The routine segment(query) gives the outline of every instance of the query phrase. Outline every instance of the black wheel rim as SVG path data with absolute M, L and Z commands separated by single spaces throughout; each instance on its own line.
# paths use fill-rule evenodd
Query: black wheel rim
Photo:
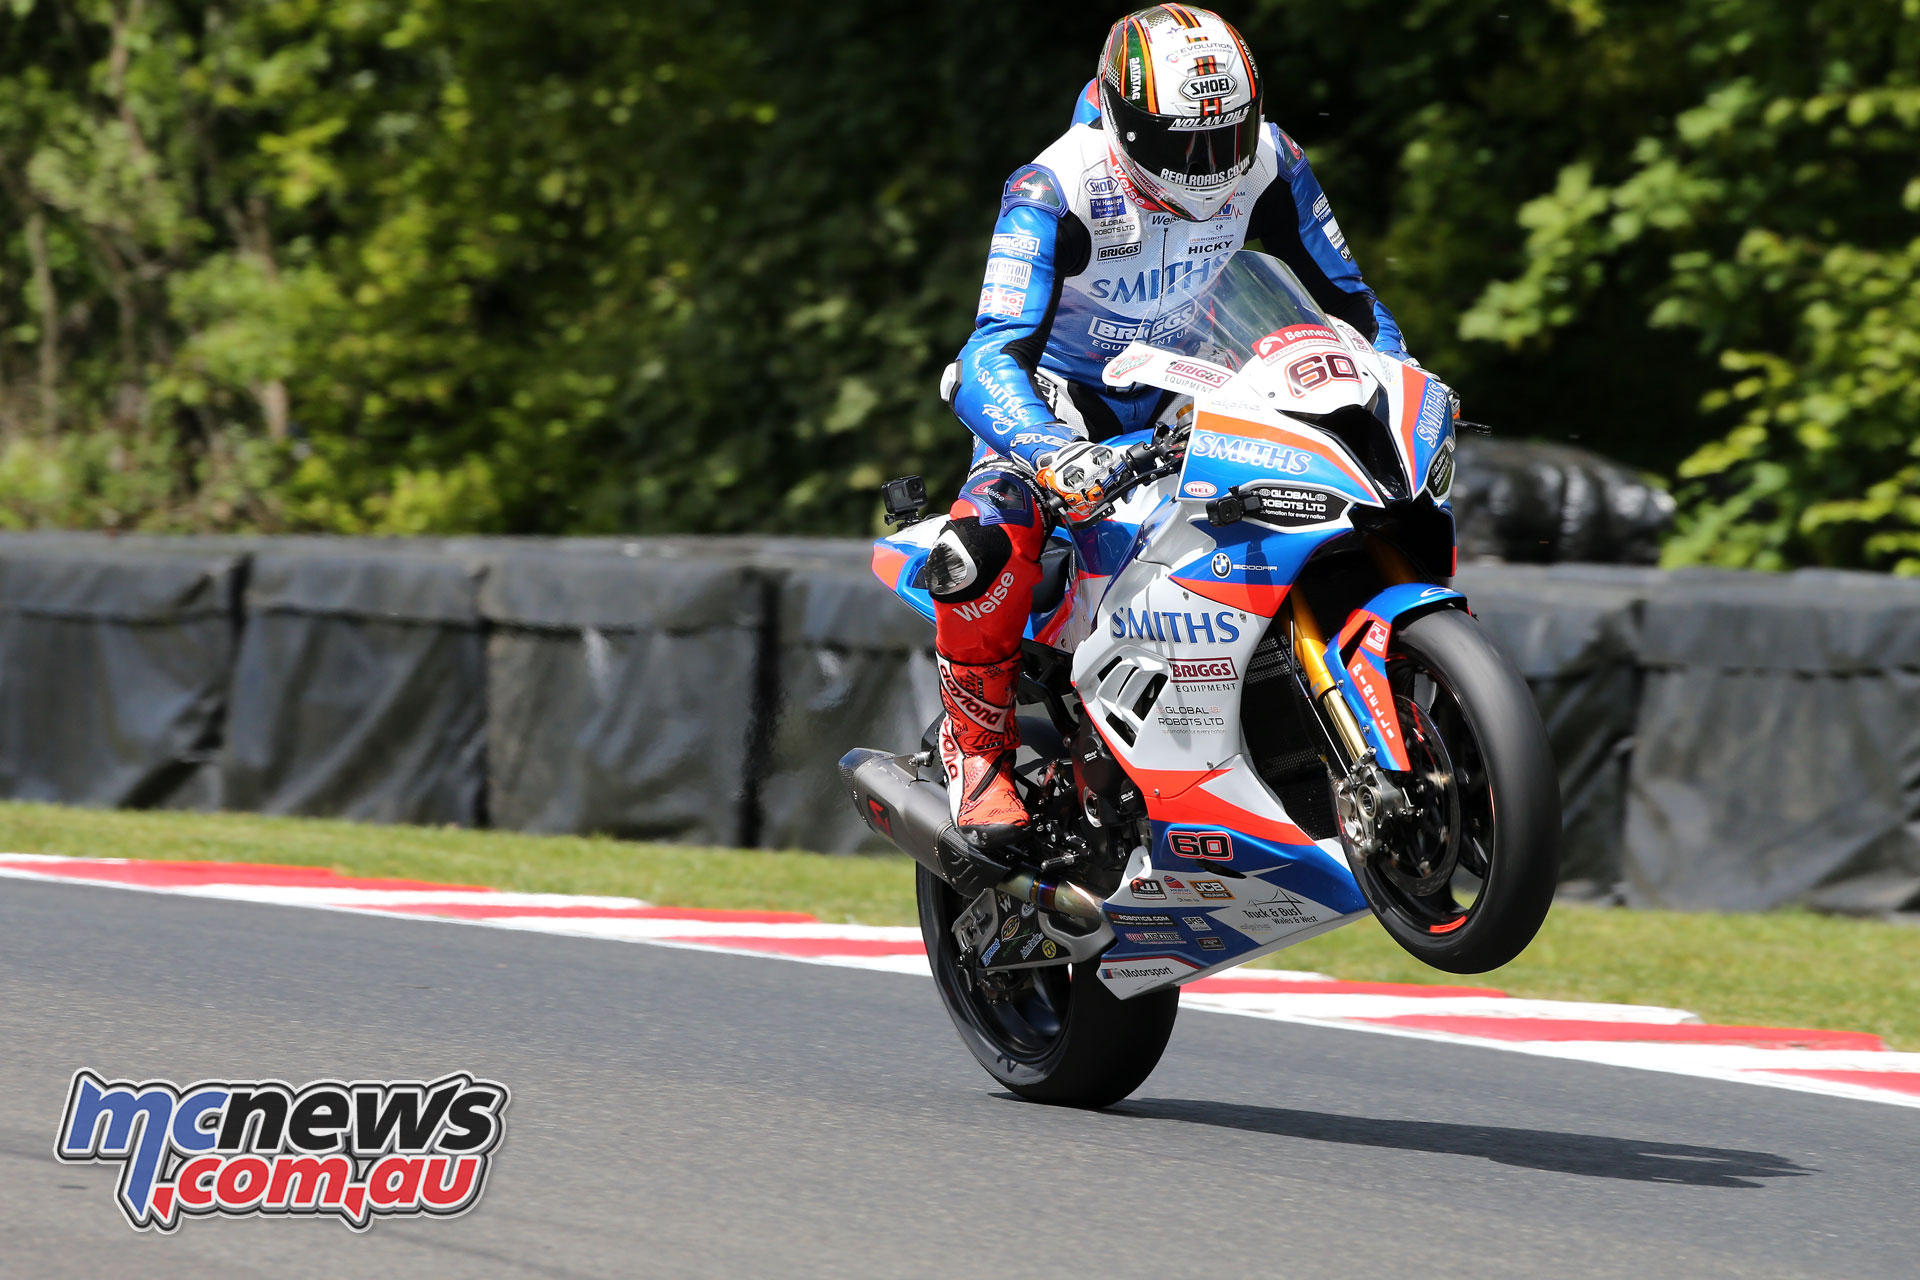
M 1070 965 L 989 974 L 960 964 L 958 944 L 951 926 L 966 906 L 952 888 L 938 883 L 933 890 L 937 896 L 935 921 L 939 934 L 930 947 L 930 957 L 939 986 L 972 1029 L 1002 1058 L 1021 1065 L 1038 1066 L 1057 1050 L 1065 1033 L 1071 992 Z
M 1364 868 L 1378 893 L 1370 896 L 1412 928 L 1440 940 L 1471 921 L 1493 869 L 1495 805 L 1481 744 L 1457 697 L 1445 680 L 1416 654 L 1397 650 L 1389 656 L 1388 674 L 1412 768 L 1407 773 L 1392 775 L 1413 801 L 1414 814 L 1382 823 L 1377 851 Z

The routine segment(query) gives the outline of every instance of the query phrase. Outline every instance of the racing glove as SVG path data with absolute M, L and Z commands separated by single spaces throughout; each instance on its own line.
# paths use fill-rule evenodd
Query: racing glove
M 1076 441 L 1037 459 L 1038 466 L 1037 477 L 1041 485 L 1062 499 L 1067 508 L 1070 519 L 1077 521 L 1089 517 L 1105 503 L 1107 491 L 1126 473 L 1122 455 L 1108 446 L 1087 441 Z

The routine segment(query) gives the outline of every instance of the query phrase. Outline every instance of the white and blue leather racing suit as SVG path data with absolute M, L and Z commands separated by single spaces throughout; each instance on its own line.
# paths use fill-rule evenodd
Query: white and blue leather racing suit
M 1162 407 L 1164 392 L 1151 386 L 1118 392 L 1101 384 L 1101 368 L 1133 340 L 1173 338 L 1192 323 L 1209 288 L 1235 252 L 1252 239 L 1291 268 L 1326 312 L 1346 321 L 1387 355 L 1408 359 L 1396 320 L 1368 288 L 1302 150 L 1275 124 L 1264 125 L 1255 162 L 1228 205 L 1210 222 L 1192 223 L 1136 205 L 1111 165 L 1095 82 L 1082 94 L 1070 130 L 1006 183 L 973 329 L 943 389 L 956 413 L 977 438 L 973 467 L 1012 457 L 1029 474 L 1038 457 L 1062 446 L 1082 430 L 1094 441 L 1149 426 Z
M 1169 410 L 1170 394 L 1157 387 L 1113 390 L 1101 384 L 1102 367 L 1134 339 L 1172 338 L 1196 320 L 1201 302 L 1229 260 L 1250 238 L 1289 266 L 1325 310 L 1349 323 L 1384 353 L 1408 359 L 1397 324 L 1365 284 L 1303 153 L 1279 128 L 1265 125 L 1253 165 L 1231 199 L 1210 222 L 1188 222 L 1134 203 L 1110 161 L 1095 85 L 1089 85 L 1068 132 L 1008 180 L 993 234 L 974 332 L 947 377 L 942 393 L 977 438 L 971 474 L 952 505 L 929 559 L 927 584 L 935 610 L 936 639 L 950 723 L 979 740 L 964 748 L 979 755 L 1018 739 L 1009 726 L 1020 644 L 1051 523 L 1037 490 L 1038 459 L 1083 435 L 1096 441 L 1151 426 Z

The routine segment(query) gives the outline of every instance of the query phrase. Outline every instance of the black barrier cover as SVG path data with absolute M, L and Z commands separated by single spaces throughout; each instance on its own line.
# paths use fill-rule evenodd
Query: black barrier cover
M 90 804 L 185 805 L 846 851 L 879 847 L 843 803 L 833 762 L 855 744 L 910 749 L 937 708 L 930 628 L 871 577 L 865 541 L 788 539 L 470 540 L 185 539 L 0 534 L 0 794 Z M 1486 630 L 1530 682 L 1556 751 L 1566 818 L 1565 873 L 1650 905 L 1744 910 L 1795 901 L 1826 909 L 1885 912 L 1920 899 L 1920 583 L 1856 574 L 1663 573 L 1624 567 L 1468 563 L 1459 578 Z
M 205 767 L 219 736 L 232 651 L 242 557 L 229 546 L 191 540 L 139 539 L 115 543 L 104 538 L 14 534 L 0 540 L 0 796 L 101 806 L 153 805 L 167 801 Z
M 232 677 L 232 704 L 213 805 L 279 814 L 322 815 L 383 822 L 484 824 L 485 662 L 474 569 L 433 543 L 288 538 L 255 553 L 246 598 L 244 629 Z
M 762 844 L 772 847 L 807 848 L 839 853 L 891 851 L 894 847 L 871 832 L 849 804 L 836 768 L 841 754 L 857 745 L 896 751 L 916 750 L 923 731 L 939 710 L 932 626 L 889 592 L 871 572 L 868 544 L 815 547 L 780 557 L 763 551 L 762 563 L 775 567 L 781 580 L 777 623 L 777 699 L 768 772 L 761 790 Z
M 538 832 L 585 832 L 730 845 L 753 833 L 747 783 L 768 591 L 749 563 L 751 547 L 714 540 L 664 539 L 586 544 L 496 541 L 460 545 L 487 565 L 481 607 L 493 630 L 487 646 L 490 811 L 496 826 Z
M 1629 900 L 1635 904 L 1750 911 L 1795 902 L 1831 910 L 1870 913 L 1901 909 L 1920 897 L 1920 649 L 1920 583 L 1874 575 L 1815 572 L 1775 575 L 1681 571 L 1664 582 L 1648 599 L 1641 655 L 1647 671 L 1632 772 L 1625 855 Z

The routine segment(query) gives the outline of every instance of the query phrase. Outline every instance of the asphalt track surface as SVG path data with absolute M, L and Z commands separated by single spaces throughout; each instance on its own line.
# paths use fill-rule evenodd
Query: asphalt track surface
M 984 1276 L 1617 1276 L 1913 1276 L 1920 1267 L 1920 1111 L 1466 1047 L 1188 1011 L 1160 1068 L 1133 1100 L 1100 1115 L 1037 1107 L 1003 1094 L 964 1052 L 924 979 L 654 946 L 83 887 L 0 882 L 0 1276 L 47 1276 Z M 170 1237 L 131 1232 L 111 1202 L 113 1168 L 56 1164 L 50 1149 L 72 1071 L 85 1065 L 119 1077 L 427 1078 L 466 1068 L 512 1087 L 505 1139 L 480 1206 L 457 1221 L 383 1220 L 357 1237 L 333 1221 L 190 1220 Z

